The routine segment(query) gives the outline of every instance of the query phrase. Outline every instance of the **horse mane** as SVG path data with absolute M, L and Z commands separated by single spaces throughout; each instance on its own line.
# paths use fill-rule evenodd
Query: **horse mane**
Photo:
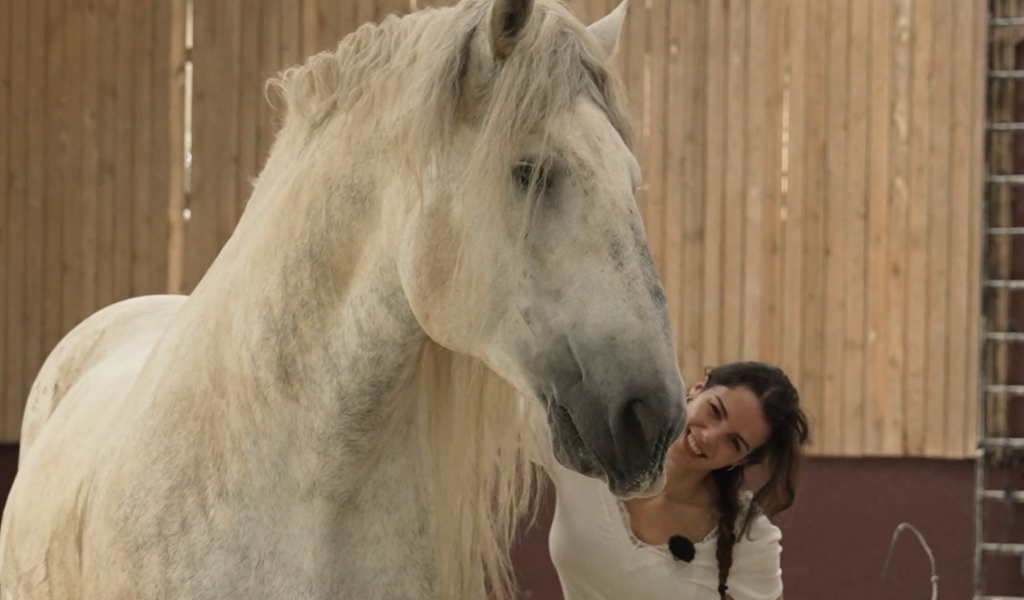
M 464 85 L 473 38 L 485 23 L 492 0 L 462 0 L 457 6 L 425 9 L 400 17 L 391 14 L 380 23 L 365 23 L 341 40 L 334 49 L 315 54 L 303 64 L 292 67 L 266 82 L 268 89 L 276 89 L 284 100 L 282 129 L 296 126 L 313 134 L 338 113 L 370 118 L 379 117 L 383 108 L 391 107 L 406 118 L 405 141 L 426 144 L 409 143 L 415 152 L 434 145 L 443 148 L 467 110 Z M 535 11 L 515 51 L 500 67 L 487 95 L 484 121 L 479 134 L 481 150 L 497 149 L 537 131 L 552 116 L 571 111 L 582 94 L 598 104 L 631 150 L 634 136 L 620 81 L 609 69 L 596 42 L 560 1 L 536 0 Z
M 634 142 L 620 81 L 609 69 L 597 42 L 563 5 L 552 0 L 539 0 L 516 48 L 498 69 L 482 69 L 490 79 L 476 88 L 471 81 L 473 53 L 486 46 L 478 34 L 485 30 L 491 0 L 464 0 L 454 7 L 431 9 L 362 26 L 339 42 L 334 50 L 321 52 L 268 82 L 284 100 L 281 136 L 308 143 L 330 126 L 332 144 L 344 144 L 364 135 L 392 135 L 389 147 L 405 148 L 404 164 L 418 181 L 426 163 L 440 164 L 460 125 L 473 125 L 479 142 L 459 175 L 465 198 L 491 198 L 528 139 L 535 140 L 552 118 L 571 116 L 582 95 L 602 109 L 629 149 Z M 517 391 L 476 358 L 447 350 L 429 339 L 424 345 L 415 372 L 402 395 L 417 406 L 420 441 L 429 458 L 435 534 L 436 597 L 448 599 L 475 598 L 485 589 L 501 600 L 514 596 L 509 552 L 520 524 L 530 512 L 534 490 L 533 443 L 529 419 L 521 413 Z M 486 281 L 478 280 L 466 303 L 487 296 Z M 458 256 L 459 265 L 469 265 L 474 254 L 464 242 Z M 493 218 L 500 218 L 499 202 L 493 202 Z

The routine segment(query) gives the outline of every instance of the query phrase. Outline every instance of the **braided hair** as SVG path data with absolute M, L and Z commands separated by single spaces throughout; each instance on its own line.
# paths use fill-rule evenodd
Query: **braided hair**
M 719 571 L 719 597 L 724 600 L 726 594 L 728 577 L 732 564 L 734 547 L 738 537 L 749 533 L 752 522 L 760 513 L 770 517 L 790 507 L 795 499 L 795 485 L 799 467 L 800 450 L 809 440 L 807 420 L 799 405 L 799 394 L 785 373 L 776 366 L 763 362 L 748 361 L 731 363 L 711 369 L 706 374 L 705 389 L 721 385 L 729 388 L 746 387 L 759 399 L 770 433 L 767 441 L 751 452 L 743 465 L 715 470 L 711 474 L 716 496 L 716 504 L 719 514 L 716 557 Z M 763 464 L 768 476 L 766 483 L 756 492 L 738 529 L 736 525 L 740 515 L 740 490 L 744 480 L 746 464 Z

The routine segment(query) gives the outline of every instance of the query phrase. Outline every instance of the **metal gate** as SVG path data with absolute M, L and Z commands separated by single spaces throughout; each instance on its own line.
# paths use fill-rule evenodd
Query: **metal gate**
M 992 0 L 989 4 L 983 221 L 982 316 L 978 402 L 978 440 L 976 470 L 975 553 L 974 600 L 1019 600 L 1020 592 L 995 588 L 994 581 L 1020 581 L 1014 577 L 996 576 L 1013 570 L 1024 576 L 1024 535 L 1012 525 L 1024 501 L 1024 431 L 1014 430 L 1024 405 L 1024 328 L 1024 8 L 1018 0 Z

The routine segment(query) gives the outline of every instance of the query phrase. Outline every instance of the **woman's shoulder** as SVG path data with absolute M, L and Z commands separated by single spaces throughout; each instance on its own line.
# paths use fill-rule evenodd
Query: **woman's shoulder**
M 745 490 L 741 495 L 741 511 L 736 523 L 737 533 L 743 533 L 736 538 L 737 546 L 744 544 L 765 547 L 773 547 L 780 546 L 782 536 L 781 529 L 771 521 L 769 517 L 757 509 L 753 502 L 753 493 Z M 750 520 L 749 527 L 746 532 L 741 531 L 744 524 L 749 515 Z
M 765 514 L 758 512 L 752 506 L 752 494 L 748 492 L 741 496 L 742 513 L 737 521 L 737 536 L 733 551 L 733 559 L 729 580 L 730 595 L 737 599 L 776 599 L 782 594 L 781 549 L 782 531 Z M 752 514 L 748 531 L 742 532 L 743 520 L 752 510 L 756 512 Z

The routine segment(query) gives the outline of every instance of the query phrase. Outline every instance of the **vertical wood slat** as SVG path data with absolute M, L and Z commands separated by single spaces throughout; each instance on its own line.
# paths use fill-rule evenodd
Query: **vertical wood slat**
M 668 258 L 678 260 L 676 268 L 665 267 L 666 295 L 675 304 L 677 344 L 685 381 L 692 383 L 700 379 L 702 362 L 702 345 L 705 325 L 702 306 L 703 298 L 688 291 L 694 283 L 703 280 L 702 249 L 705 243 L 704 207 L 706 202 L 704 173 L 707 157 L 702 152 L 707 134 L 705 119 L 709 111 L 704 83 L 708 75 L 706 65 L 708 61 L 707 4 L 700 0 L 690 0 L 684 3 L 672 3 L 670 8 L 673 46 L 672 62 L 678 64 L 670 72 L 670 100 L 680 103 L 670 110 L 666 193 L 671 195 L 667 217 Z
M 78 251 L 81 257 L 81 293 L 78 300 L 79 309 L 75 315 L 75 321 L 84 319 L 98 308 L 97 297 L 98 274 L 97 253 L 99 230 L 97 226 L 99 197 L 98 185 L 100 168 L 99 148 L 100 122 L 99 60 L 91 58 L 98 53 L 101 36 L 100 25 L 101 0 L 90 0 L 85 10 L 83 32 L 83 43 L 79 54 L 90 55 L 89 59 L 83 58 L 81 84 L 82 104 L 80 116 L 82 124 L 81 151 L 79 155 L 81 162 L 81 192 L 80 199 L 81 245 Z
M 824 446 L 822 429 L 823 405 L 833 399 L 825 399 L 823 386 L 825 273 L 824 268 L 825 242 L 824 204 L 827 191 L 825 186 L 827 85 L 827 3 L 811 0 L 807 6 L 807 59 L 805 115 L 806 121 L 805 155 L 799 158 L 804 161 L 803 234 L 803 292 L 804 296 L 802 353 L 801 370 L 796 373 L 809 418 L 817 429 L 817 438 L 813 443 L 818 446 Z
M 748 32 L 749 2 L 726 3 L 726 29 L 725 156 L 722 235 L 716 240 L 722 261 L 722 308 L 727 317 L 719 322 L 721 345 L 721 362 L 736 360 L 742 357 L 743 316 L 742 289 L 744 270 L 742 249 L 745 235 L 735 236 L 733 232 L 743 232 L 744 216 L 744 192 L 747 182 L 747 166 L 745 162 L 744 142 L 748 112 L 746 103 L 749 72 L 746 53 Z
M 47 83 L 46 71 L 47 43 L 46 26 L 48 5 L 38 2 L 30 2 L 28 9 L 28 78 L 27 144 L 21 151 L 27 153 L 27 178 L 24 198 L 26 203 L 26 233 L 24 295 L 24 343 L 25 361 L 23 375 L 23 390 L 29 387 L 43 358 L 43 299 L 44 207 L 46 190 L 47 106 Z M 13 427 L 5 432 L 5 437 L 15 437 L 19 434 L 23 408 L 19 402 L 8 406 L 8 425 Z
M 978 339 L 981 329 L 981 292 L 983 285 L 983 213 L 984 199 L 983 195 L 985 170 L 984 165 L 985 92 L 987 80 L 988 12 L 984 3 L 976 2 L 971 5 L 972 46 L 969 50 L 971 59 L 966 78 L 956 80 L 969 90 L 970 102 L 969 116 L 971 125 L 967 158 L 970 169 L 969 192 L 965 202 L 968 206 L 968 225 L 967 248 L 968 274 L 964 287 L 968 292 L 967 310 L 968 318 L 966 331 L 959 331 L 966 341 L 965 379 L 966 385 L 962 437 L 959 448 L 955 447 L 956 439 L 946 444 L 946 457 L 975 457 L 978 439 L 978 393 L 985 394 L 981 389 L 980 370 L 981 366 Z M 950 401 L 947 395 L 946 419 L 950 418 Z M 957 284 L 950 280 L 950 287 Z
M 663 278 L 666 254 L 666 213 L 667 200 L 664 187 L 665 167 L 665 136 L 661 133 L 668 122 L 667 103 L 668 80 L 666 67 L 668 51 L 668 29 L 670 25 L 667 2 L 660 0 L 652 0 L 647 6 L 647 21 L 644 81 L 645 110 L 644 123 L 644 142 L 646 150 L 646 161 L 644 165 L 646 229 L 651 254 L 659 273 Z
M 259 171 L 262 162 L 259 153 L 259 134 L 263 125 L 257 121 L 258 104 L 265 104 L 260 67 L 261 28 L 263 23 L 262 11 L 276 8 L 271 0 L 261 0 L 240 5 L 237 20 L 239 29 L 237 58 L 239 70 L 235 88 L 237 123 L 235 144 L 238 164 L 234 172 L 236 179 L 232 223 L 236 222 L 244 210 L 252 190 L 251 183 Z M 290 14 L 296 14 L 297 10 L 290 10 Z
M 907 203 L 905 304 L 903 310 L 906 333 L 904 380 L 906 400 L 904 405 L 903 428 L 904 452 L 919 456 L 924 453 L 926 416 L 932 407 L 925 402 L 925 370 L 929 350 L 926 345 L 927 293 L 927 272 L 926 263 L 928 220 L 927 206 L 930 172 L 931 116 L 929 98 L 935 94 L 931 73 L 933 62 L 932 46 L 934 2 L 915 2 L 912 8 L 910 48 L 912 52 L 910 82 L 911 108 L 909 138 L 909 169 Z
M 0 207 L 0 254 L 0 335 L 0 377 L 5 382 L 0 384 L 0 399 L 6 400 L 0 410 L 0 431 L 7 430 L 6 405 L 11 395 L 10 377 L 14 354 L 20 354 L 21 349 L 8 326 L 8 308 L 13 299 L 14 289 L 18 284 L 11 270 L 11 257 L 15 250 L 14 202 L 9 185 L 12 128 L 6 128 L 0 135 L 0 194 L 5 200 Z M 11 109 L 12 79 L 11 43 L 14 28 L 12 2 L 1 2 L 0 7 L 0 120 L 12 124 L 14 114 Z
M 134 31 L 139 25 L 135 20 L 135 6 L 140 3 L 122 0 L 118 0 L 113 35 L 115 42 L 115 110 L 110 126 L 113 131 L 114 149 L 111 168 L 114 185 L 114 202 L 110 202 L 113 243 L 111 247 L 111 303 L 131 296 L 131 265 L 133 210 L 133 118 L 135 83 L 134 57 L 136 53 Z
M 82 216 L 83 184 L 80 154 L 84 145 L 84 133 L 83 88 L 85 84 L 84 31 L 87 9 L 84 2 L 67 2 L 65 13 L 64 52 L 64 69 L 60 75 L 64 88 L 63 110 L 66 129 L 62 143 L 63 158 L 60 169 L 64 192 L 58 199 L 62 221 L 60 236 L 62 240 L 61 265 L 59 273 L 61 292 L 60 332 L 67 332 L 81 320 L 81 302 L 83 294 L 83 221 Z
M 850 48 L 848 82 L 850 95 L 847 110 L 848 123 L 846 161 L 847 191 L 845 237 L 846 256 L 844 285 L 846 290 L 845 321 L 843 332 L 843 346 L 842 439 L 837 453 L 845 455 L 858 455 L 864 451 L 864 439 L 867 333 L 866 329 L 867 285 L 868 147 L 869 138 L 868 118 L 871 102 L 869 75 L 872 54 L 870 46 L 870 2 L 850 0 Z
M 808 0 L 790 0 L 787 4 L 787 44 L 786 53 L 790 63 L 787 104 L 787 160 L 784 199 L 782 291 L 782 329 L 785 334 L 781 342 L 780 365 L 791 373 L 795 384 L 799 385 L 799 377 L 803 370 L 804 308 L 804 200 L 806 196 L 805 176 L 807 167 L 803 157 L 809 152 L 807 142 L 807 92 L 809 85 L 807 74 L 808 40 Z M 803 393 L 804 402 L 811 402 L 809 394 Z M 813 429 L 812 444 L 818 432 Z
M 847 196 L 850 179 L 847 172 L 848 163 L 846 146 L 849 130 L 846 118 L 849 101 L 848 63 L 849 59 L 849 3 L 845 0 L 830 0 L 828 4 L 825 102 L 826 120 L 825 124 L 826 138 L 825 184 L 823 228 L 826 233 L 824 244 L 824 288 L 822 382 L 821 386 L 822 402 L 818 434 L 822 452 L 837 453 L 842 446 L 844 434 L 843 406 L 845 390 L 843 386 L 843 365 L 845 361 L 844 329 L 849 291 L 846 287 L 844 266 L 849 250 L 844 230 L 848 226 L 847 207 L 854 201 Z
M 46 83 L 45 123 L 46 131 L 37 133 L 43 138 L 49 169 L 63 174 L 68 172 L 69 162 L 67 143 L 67 85 L 64 80 L 65 58 L 65 21 L 67 9 L 63 0 L 50 0 L 47 6 L 45 35 Z M 62 303 L 63 215 L 63 197 L 66 193 L 64 177 L 46 177 L 45 194 L 41 199 L 44 220 L 42 225 L 43 263 L 41 272 L 43 280 L 41 306 L 42 310 L 42 351 L 46 352 L 55 346 L 61 334 Z
M 129 202 L 132 210 L 130 224 L 125 228 L 131 231 L 131 244 L 129 256 L 130 284 L 129 294 L 133 296 L 163 292 L 167 275 L 159 266 L 163 261 L 161 247 L 167 243 L 167 239 L 154 235 L 154 228 L 158 219 L 165 216 L 167 210 L 160 211 L 159 206 L 168 202 L 154 180 L 154 172 L 161 167 L 155 161 L 156 154 L 154 146 L 158 143 L 167 143 L 167 135 L 161 135 L 160 122 L 154 108 L 156 74 L 159 70 L 156 62 L 157 50 L 154 43 L 161 38 L 156 29 L 167 27 L 167 23 L 158 23 L 155 18 L 153 4 L 148 2 L 134 3 L 134 27 L 130 28 L 133 59 L 132 69 L 134 76 L 132 88 L 134 95 L 131 112 L 132 134 L 132 176 Z M 161 245 L 154 244 L 158 239 Z
M 723 236 L 723 199 L 725 195 L 724 186 L 726 170 L 725 113 L 727 61 L 726 29 L 727 23 L 725 9 L 722 3 L 712 2 L 707 5 L 708 64 L 705 72 L 705 94 L 707 110 L 705 122 L 704 171 L 704 186 L 706 202 L 704 212 L 703 280 L 702 284 L 703 300 L 702 308 L 703 332 L 702 352 L 699 358 L 703 367 L 712 366 L 722 361 L 721 324 L 723 320 L 722 293 L 723 270 L 721 252 L 713 244 L 720 244 Z
M 153 187 L 150 231 L 153 242 L 151 290 L 163 289 L 171 293 L 180 293 L 184 264 L 184 249 L 182 235 L 184 229 L 185 127 L 185 54 L 187 11 L 186 0 L 169 0 L 155 3 L 153 16 L 155 33 L 153 113 L 154 119 L 152 183 Z
M 25 303 L 33 299 L 26 297 L 26 251 L 28 243 L 26 233 L 28 208 L 27 187 L 28 160 L 27 145 L 29 52 L 27 34 L 29 18 L 29 0 L 15 0 L 10 3 L 10 18 L 9 57 L 11 73 L 9 90 L 11 116 L 7 138 L 9 167 L 7 195 L 7 217 L 9 241 L 7 258 L 9 286 L 6 291 L 5 303 L 9 352 L 6 357 L 6 399 L 3 415 L 3 436 L 8 439 L 20 428 L 18 404 L 13 399 L 23 395 L 28 387 L 26 373 L 33 361 L 27 357 L 27 334 L 24 321 Z
M 754 119 L 763 119 L 764 127 L 757 147 L 760 154 L 753 159 L 764 163 L 760 174 L 764 217 L 764 238 L 761 250 L 764 258 L 760 300 L 762 315 L 760 347 L 753 354 L 778 365 L 781 359 L 781 344 L 783 336 L 781 298 L 783 235 L 782 194 L 782 162 L 784 71 L 785 47 L 785 5 L 779 1 L 765 5 L 766 46 L 763 51 L 765 55 L 763 99 L 761 99 L 761 115 L 754 114 Z M 754 25 L 761 21 L 755 18 Z
M 890 162 L 889 152 L 891 65 L 892 61 L 891 16 L 891 0 L 871 0 L 871 38 L 872 57 L 869 79 L 871 94 L 869 141 L 868 234 L 868 285 L 867 308 L 868 346 L 866 388 L 863 425 L 864 447 L 867 452 L 877 452 L 881 447 L 882 434 L 889 390 L 886 370 L 887 358 L 886 352 L 888 335 L 886 274 L 888 249 L 887 212 L 889 193 L 888 187 Z
M 94 257 L 96 272 L 96 308 L 100 309 L 114 302 L 114 218 L 116 198 L 116 128 L 114 124 L 117 120 L 117 26 L 118 0 L 100 0 L 98 8 L 96 61 L 98 70 L 97 153 L 98 158 L 95 211 L 95 235 Z
M 960 402 L 945 384 L 948 336 L 946 332 L 949 280 L 950 247 L 948 243 L 950 228 L 950 196 L 948 182 L 950 170 L 950 139 L 951 97 L 957 86 L 951 76 L 955 45 L 948 42 L 952 39 L 953 0 L 937 0 L 934 4 L 932 47 L 934 87 L 930 100 L 931 138 L 929 158 L 930 180 L 927 192 L 928 235 L 927 244 L 928 267 L 927 280 L 927 329 L 926 336 L 927 360 L 925 368 L 923 396 L 927 399 L 927 413 L 925 418 L 923 455 L 937 457 L 945 455 L 945 427 L 949 401 Z
M 298 34 L 304 17 L 299 11 L 272 0 L 265 0 L 260 3 L 260 20 L 258 32 L 255 42 L 257 46 L 256 56 L 258 57 L 257 75 L 262 93 L 262 83 L 275 76 L 289 64 L 298 62 L 297 57 L 285 57 L 283 42 L 286 30 L 290 30 L 294 34 L 286 36 L 298 47 L 293 51 L 296 55 L 301 52 L 302 40 Z M 257 98 L 253 129 L 256 137 L 256 174 L 262 169 L 274 140 L 276 112 L 273 108 L 281 102 L 271 94 L 272 101 L 267 99 L 261 93 Z
M 972 297 L 976 295 L 980 280 L 971 288 L 971 272 L 978 269 L 970 261 L 980 264 L 980 256 L 971 250 L 972 238 L 970 224 L 977 222 L 970 213 L 980 211 L 980 199 L 971 184 L 970 160 L 980 161 L 980 157 L 972 157 L 972 151 L 976 146 L 972 138 L 980 135 L 980 131 L 975 130 L 976 114 L 975 96 L 970 85 L 960 85 L 953 96 L 953 119 L 950 144 L 952 149 L 950 179 L 951 209 L 950 220 L 953 225 L 949 242 L 952 252 L 950 266 L 950 299 L 948 329 L 950 367 L 947 371 L 947 385 L 950 394 L 962 398 L 974 398 L 976 390 L 972 384 L 976 371 L 968 373 L 967 368 L 978 363 L 973 358 L 978 348 L 964 327 L 964 323 L 976 322 L 977 317 L 968 313 L 973 304 Z M 954 54 L 952 64 L 954 82 L 980 81 L 971 71 L 977 68 L 975 49 L 981 42 L 976 37 L 971 3 L 957 2 L 953 20 L 953 36 Z M 974 410 L 971 404 L 961 401 L 948 405 L 945 443 L 947 448 L 959 448 L 965 445 L 965 424 Z
M 776 33 L 767 28 L 767 8 L 765 3 L 749 3 L 746 16 L 746 44 L 744 61 L 746 65 L 746 85 L 744 91 L 745 112 L 743 153 L 744 177 L 742 191 L 742 239 L 740 244 L 742 266 L 740 280 L 741 291 L 738 295 L 742 313 L 738 358 L 761 355 L 764 298 L 766 220 L 771 217 L 765 214 L 765 178 L 763 156 L 771 146 L 763 144 L 770 116 L 765 114 L 767 80 L 772 75 L 768 72 L 769 38 Z

